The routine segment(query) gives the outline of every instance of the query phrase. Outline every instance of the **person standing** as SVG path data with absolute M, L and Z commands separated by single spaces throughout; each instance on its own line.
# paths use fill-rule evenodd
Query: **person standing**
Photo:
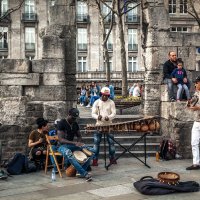
M 85 180 L 87 181 L 91 181 L 93 177 L 89 174 L 88 174 L 87 170 L 90 165 L 91 160 L 93 157 L 93 155 L 89 157 L 88 158 L 85 162 L 84 164 L 80 164 L 76 159 L 73 154 L 74 151 L 82 151 L 83 147 L 91 151 L 92 153 L 92 148 L 87 147 L 83 142 L 82 144 L 82 135 L 81 137 L 79 126 L 76 120 L 79 116 L 79 110 L 75 108 L 71 108 L 68 113 L 68 115 L 66 119 L 61 119 L 57 126 L 57 133 L 60 146 L 59 145 L 58 151 L 64 156 L 65 160 L 68 160 L 74 167 L 78 173 L 77 174 L 78 177 L 87 179 Z M 78 140 L 74 141 L 74 137 L 78 138 L 76 139 Z
M 192 149 L 193 161 L 193 165 L 189 167 L 186 168 L 186 170 L 195 170 L 200 169 L 199 147 L 200 137 L 200 76 L 198 76 L 195 81 L 195 85 L 196 91 L 193 97 L 189 103 L 188 108 L 193 111 L 194 111 L 195 121 L 194 121 L 191 133 L 191 143 Z M 192 105 L 193 99 L 195 102 L 196 103 Z
M 94 102 L 94 104 L 92 108 L 92 116 L 95 120 L 96 118 L 96 125 L 104 125 L 112 123 L 112 121 L 116 115 L 116 111 L 115 104 L 113 100 L 109 99 L 110 93 L 110 89 L 107 87 L 103 87 L 101 90 L 100 96 L 102 96 L 98 100 Z M 98 166 L 98 161 L 100 144 L 102 137 L 102 133 L 101 133 L 97 131 L 94 134 L 94 148 L 95 154 L 93 160 L 93 166 Z M 118 164 L 117 163 L 115 159 L 115 149 L 114 142 L 112 138 L 114 138 L 113 134 L 107 134 L 107 139 L 109 146 L 109 153 L 110 163 L 114 164 Z

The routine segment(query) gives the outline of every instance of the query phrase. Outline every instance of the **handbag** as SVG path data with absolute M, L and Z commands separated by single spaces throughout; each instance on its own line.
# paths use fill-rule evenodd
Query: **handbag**
M 140 179 L 140 180 L 133 183 L 133 186 L 141 193 L 147 195 L 163 195 L 173 193 L 182 193 L 191 192 L 195 192 L 199 191 L 199 185 L 197 182 L 193 181 L 179 182 L 178 184 L 174 185 L 170 185 L 166 183 L 162 183 L 158 180 L 150 176 L 145 176 Z

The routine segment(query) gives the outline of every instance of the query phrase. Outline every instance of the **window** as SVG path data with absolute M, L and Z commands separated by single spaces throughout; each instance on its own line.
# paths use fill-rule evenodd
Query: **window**
M 0 54 L 0 59 L 6 59 L 8 57 L 6 56 L 1 55 L 3 56 L 1 56 Z
M 187 0 L 180 0 L 180 13 L 187 13 Z
M 133 9 L 129 11 L 128 10 L 127 17 L 127 22 L 138 22 L 137 7 L 134 6 L 136 6 L 136 3 L 130 3 L 127 8 L 127 10 L 132 9 L 130 8 L 136 7 Z
M 25 50 L 35 50 L 35 28 L 33 27 L 26 27 L 25 30 Z
M 111 32 L 108 38 L 107 43 L 107 49 L 111 51 L 113 50 L 113 44 L 112 31 Z M 109 30 L 110 29 L 106 29 L 106 34 L 108 34 Z
M 35 19 L 35 4 L 34 0 L 25 0 L 25 18 L 26 20 L 31 19 Z
M 111 16 L 112 18 L 111 13 L 112 15 L 110 8 L 109 8 L 105 5 L 103 3 L 102 8 L 102 12 L 105 17 L 106 17 L 105 20 L 106 22 L 110 22 L 111 20 Z M 107 5 L 111 7 L 112 7 L 112 2 L 106 2 Z
M 77 2 L 77 15 L 78 21 L 87 21 L 87 17 L 88 13 L 87 3 L 86 2 L 78 1 Z
M 138 49 L 137 33 L 137 29 L 128 29 L 128 50 L 131 51 L 137 51 Z
M 188 32 L 188 28 L 186 27 L 171 27 L 171 32 Z
M 176 13 L 176 0 L 169 0 L 169 13 Z
M 85 28 L 78 28 L 78 50 L 87 50 L 87 29 Z
M 110 56 L 109 60 L 110 72 L 112 72 L 112 58 Z M 105 59 L 104 62 L 104 71 L 107 71 L 105 63 Z
M 1 3 L 1 16 L 3 16 L 6 12 L 8 9 L 8 0 L 2 0 Z
M 8 47 L 8 40 L 7 42 L 8 34 L 8 28 L 6 27 L 0 27 L 0 49 L 7 49 Z
M 80 72 L 86 72 L 87 70 L 87 62 L 86 57 L 78 57 L 78 62 L 77 71 Z
M 135 57 L 129 57 L 128 60 L 128 71 L 131 72 L 136 72 L 137 70 L 137 58 Z

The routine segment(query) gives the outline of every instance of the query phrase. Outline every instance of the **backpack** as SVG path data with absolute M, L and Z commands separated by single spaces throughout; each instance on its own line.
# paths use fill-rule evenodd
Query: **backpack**
M 25 157 L 24 168 L 24 172 L 27 173 L 29 173 L 37 171 L 37 168 L 35 162 L 31 160 L 26 156 Z
M 8 168 L 7 169 L 7 172 L 12 175 L 18 175 L 22 173 L 24 168 L 25 158 L 25 156 L 24 155 L 20 153 L 17 153 L 7 161 L 7 163 L 4 167 Z
M 162 158 L 164 160 L 170 160 L 175 159 L 176 152 L 176 148 L 174 144 L 171 140 L 163 139 L 160 144 L 160 158 Z

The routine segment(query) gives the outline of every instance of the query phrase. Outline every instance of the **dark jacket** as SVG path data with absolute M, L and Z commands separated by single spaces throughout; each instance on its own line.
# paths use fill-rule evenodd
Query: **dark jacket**
M 173 64 L 175 63 L 173 63 L 169 60 L 165 62 L 163 68 L 163 80 L 166 78 L 171 79 L 172 78 L 171 75 L 174 69 L 178 68 L 177 67 L 177 66 Z

